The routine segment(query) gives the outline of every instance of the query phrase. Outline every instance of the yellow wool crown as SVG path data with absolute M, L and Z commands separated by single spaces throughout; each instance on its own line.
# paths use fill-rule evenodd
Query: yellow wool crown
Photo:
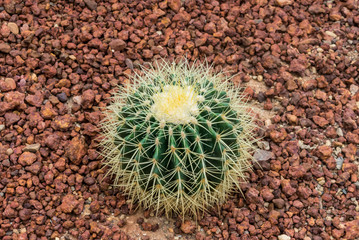
M 193 87 L 189 86 L 181 87 L 183 86 L 173 86 L 167 85 L 163 87 L 163 91 L 156 94 L 153 97 L 154 104 L 152 106 L 151 110 L 155 117 L 160 121 L 164 121 L 177 124 L 184 124 L 190 122 L 190 117 L 198 114 L 197 95 Z

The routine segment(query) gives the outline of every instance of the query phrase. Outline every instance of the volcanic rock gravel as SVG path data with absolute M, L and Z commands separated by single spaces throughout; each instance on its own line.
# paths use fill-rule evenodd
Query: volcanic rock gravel
M 359 239 L 359 181 L 358 177 L 359 111 L 359 72 L 359 22 L 358 1 L 289 0 L 207 1 L 183 0 L 146 1 L 46 0 L 0 0 L 0 238 L 5 240 L 14 239 L 173 239 L 315 239 Z M 172 59 L 186 55 L 190 61 L 206 59 L 217 70 L 221 70 L 230 75 L 239 74 L 231 80 L 239 87 L 246 87 L 245 92 L 256 108 L 263 124 L 258 132 L 260 152 L 256 155 L 259 165 L 254 163 L 254 173 L 248 173 L 248 183 L 241 184 L 243 193 L 233 193 L 225 204 L 199 217 L 198 226 L 193 220 L 169 219 L 154 216 L 152 211 L 135 210 L 136 205 L 127 200 L 120 190 L 111 187 L 112 181 L 101 167 L 101 160 L 98 155 L 99 123 L 103 117 L 101 109 L 109 104 L 111 93 L 117 90 L 117 84 L 129 84 L 128 74 L 138 71 L 138 66 L 159 58 Z

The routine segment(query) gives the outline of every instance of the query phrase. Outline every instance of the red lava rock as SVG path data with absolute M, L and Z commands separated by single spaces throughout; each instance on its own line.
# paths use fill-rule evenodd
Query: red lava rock
M 322 197 L 323 200 L 327 202 L 330 202 L 332 200 L 332 196 L 329 194 L 323 194 Z
M 62 202 L 60 206 L 61 211 L 65 213 L 71 213 L 74 209 L 79 203 L 75 196 L 71 194 L 67 194 L 62 200 Z
M 196 228 L 195 224 L 191 221 L 185 220 L 187 221 L 185 221 L 181 224 L 180 228 L 183 233 L 189 234 L 194 232 Z
M 293 206 L 299 209 L 303 208 L 304 206 L 304 205 L 301 201 L 297 200 L 296 199 L 293 203 Z
M 283 141 L 284 141 L 284 140 L 287 136 L 286 130 L 283 128 L 281 128 L 280 131 L 278 131 L 274 130 L 270 132 L 270 137 L 274 142 L 279 143 Z
M 273 69 L 280 65 L 280 60 L 276 57 L 272 55 L 268 55 L 263 57 L 263 64 L 262 62 L 263 67 L 267 68 L 268 69 Z
M 281 7 L 283 7 L 287 5 L 291 5 L 293 2 L 293 0 L 275 0 L 276 4 L 280 6 Z
M 5 43 L 0 43 L 0 52 L 7 53 L 9 53 L 11 50 L 11 48 L 9 44 Z
M 249 202 L 254 203 L 258 203 L 259 201 L 259 191 L 254 188 L 250 188 L 250 190 L 249 188 L 245 195 Z
M 25 169 L 36 175 L 40 172 L 42 165 L 42 163 L 40 162 L 36 162 L 30 166 L 26 167 Z
M 261 191 L 261 195 L 265 201 L 270 202 L 272 199 L 273 201 L 274 196 L 271 191 L 271 190 L 266 188 Z
M 21 186 L 20 186 L 16 188 L 16 194 L 19 194 L 20 195 L 25 193 L 25 188 Z
M 52 150 L 58 149 L 61 139 L 61 138 L 58 134 L 54 133 L 55 134 L 51 134 L 45 138 L 45 142 L 46 146 L 47 146 L 52 149 L 54 149 Z
M 9 13 L 10 14 L 14 13 L 15 11 L 15 2 L 11 0 L 4 0 L 3 2 L 5 11 Z
M 343 163 L 342 167 L 342 171 L 345 172 L 351 173 L 349 174 L 355 173 L 359 170 L 358 169 L 355 163 Z
M 3 78 L 5 79 L 0 79 L 0 91 L 4 92 L 14 90 L 16 89 L 16 84 L 14 80 L 15 79 L 9 78 Z
M 101 230 L 98 223 L 96 222 L 91 221 L 90 224 L 90 232 L 93 233 L 99 234 Z
M 37 107 L 41 107 L 43 100 L 43 96 L 40 92 L 36 92 L 36 94 L 32 95 L 30 95 L 26 96 L 25 100 L 30 104 Z
M 286 88 L 290 91 L 292 91 L 298 88 L 298 86 L 294 80 L 293 79 L 289 79 L 286 83 Z
M 11 107 L 9 103 L 4 102 L 0 102 L 0 116 L 2 115 L 7 111 L 11 110 Z
M 89 113 L 85 113 L 85 118 L 91 123 L 97 125 L 100 121 L 101 113 L 97 112 L 93 112 Z
M 36 210 L 41 210 L 43 207 L 41 203 L 39 201 L 31 199 L 29 202 Z
M 289 175 L 291 176 L 295 179 L 299 178 L 304 177 L 307 171 L 304 166 L 300 165 L 298 166 L 290 166 L 289 171 Z
M 315 5 L 311 5 L 308 10 L 310 13 L 315 14 L 325 13 L 327 11 L 320 5 L 313 4 Z
M 317 81 L 314 79 L 309 79 L 302 83 L 302 87 L 304 91 L 306 91 L 313 90 L 316 86 L 317 88 Z
M 96 213 L 100 210 L 101 206 L 99 202 L 97 201 L 93 201 L 90 205 L 90 210 L 92 213 Z
M 11 207 L 10 205 L 7 205 L 5 209 L 2 214 L 7 218 L 15 218 L 17 216 L 17 212 L 12 208 Z
M 66 168 L 65 169 L 66 165 L 66 160 L 63 158 L 59 158 L 55 164 L 54 165 L 54 166 L 57 170 L 61 172 L 65 170 Z
M 42 129 L 40 128 L 44 127 L 43 120 L 38 112 L 32 112 L 28 115 L 27 119 L 29 124 L 29 126 L 33 128 L 38 127 L 38 129 Z
M 75 224 L 73 224 L 75 223 L 69 220 L 68 220 L 64 222 L 62 226 L 67 229 L 69 229 L 73 227 L 74 227 Z
M 90 231 L 87 230 L 81 234 L 81 239 L 90 239 L 91 234 Z
M 24 166 L 28 166 L 32 164 L 36 161 L 37 157 L 34 153 L 29 152 L 25 152 L 21 154 L 18 160 L 19 163 Z
M 145 231 L 154 231 L 158 230 L 158 224 L 152 224 L 147 222 L 143 222 L 141 225 L 141 228 Z
M 306 68 L 306 67 L 302 61 L 298 59 L 294 59 L 290 64 L 289 70 L 290 72 L 303 73 Z
M 287 179 L 283 179 L 281 182 L 282 189 L 284 193 L 288 196 L 292 196 L 297 190 L 291 186 L 290 182 L 291 181 Z
M 96 10 L 97 8 L 97 3 L 93 0 L 84 0 L 84 2 L 89 9 L 92 10 Z
M 205 44 L 208 38 L 206 34 L 203 34 L 201 37 L 196 39 L 195 42 L 196 47 L 197 47 L 201 46 Z
M 344 229 L 338 229 L 334 228 L 333 230 L 332 228 L 332 234 L 334 238 L 339 239 L 344 235 Z
M 293 124 L 297 124 L 298 120 L 297 116 L 290 114 L 288 114 L 287 117 L 289 123 L 295 125 Z
M 247 96 L 249 97 L 247 98 L 252 98 L 254 94 L 254 90 L 250 87 L 246 87 L 243 92 L 244 95 Z
M 212 34 L 216 32 L 216 25 L 212 22 L 209 23 L 204 26 L 204 31 L 210 34 Z
M 7 113 L 4 115 L 5 119 L 5 125 L 8 126 L 12 125 L 20 120 L 20 116 L 14 113 Z
M 324 118 L 319 116 L 313 116 L 313 121 L 319 126 L 323 128 L 324 127 L 328 124 L 330 123 Z
M 100 132 L 99 128 L 98 128 L 92 124 L 88 123 L 85 123 L 81 125 L 83 128 L 83 134 L 86 135 L 91 136 L 95 136 Z
M 282 199 L 273 199 L 273 202 L 275 206 L 279 209 L 282 209 L 285 205 L 285 201 Z
M 324 92 L 318 89 L 316 92 L 316 98 L 320 99 L 321 100 L 326 101 L 327 99 L 327 94 Z
M 350 143 L 359 144 L 359 135 L 357 134 L 351 133 L 353 132 L 348 132 L 345 137 L 346 137 L 347 141 Z
M 52 123 L 54 129 L 58 130 L 65 131 L 71 127 L 72 125 L 72 119 L 70 115 L 69 114 L 65 114 L 67 115 L 59 116 L 55 117 L 54 121 Z
M 330 157 L 333 151 L 331 147 L 324 145 L 317 147 L 317 156 L 322 159 L 324 160 Z
M 91 185 L 95 183 L 97 181 L 92 177 L 86 177 L 85 179 L 84 177 L 84 181 L 87 185 Z
M 143 51 L 143 57 L 148 59 L 153 57 L 153 52 L 151 50 L 145 49 Z
M 95 99 L 95 95 L 93 91 L 90 89 L 86 90 L 82 95 L 82 105 L 85 109 L 87 108 L 91 108 L 94 100 Z
M 0 30 L 1 35 L 6 38 L 10 35 L 10 30 L 6 24 L 3 24 Z
M 32 210 L 30 209 L 25 209 L 27 208 L 20 210 L 19 212 L 19 216 L 21 220 L 25 221 L 30 219 L 32 214 Z
M 42 71 L 45 75 L 46 77 L 51 78 L 55 76 L 56 74 L 56 68 L 52 66 L 48 65 L 47 65 L 43 67 Z
M 10 108 L 12 109 L 16 107 L 21 105 L 21 103 L 23 103 L 25 98 L 25 94 L 21 93 L 17 91 L 11 91 L 13 92 L 9 92 L 5 93 L 4 98 L 5 102 L 9 104 Z
M 334 9 L 332 11 L 331 9 L 329 16 L 330 20 L 337 21 L 341 20 L 342 18 L 342 16 L 338 10 Z
M 116 40 L 112 40 L 110 43 L 111 50 L 112 48 L 115 51 L 120 51 L 124 50 L 126 46 L 126 42 L 124 40 L 120 39 L 114 39 Z
M 306 199 L 308 199 L 312 193 L 312 192 L 309 188 L 301 186 L 299 186 L 298 189 L 298 194 L 301 198 Z
M 147 15 L 144 19 L 144 24 L 147 26 L 151 26 L 156 23 L 156 22 L 158 18 L 159 17 L 155 14 L 149 14 L 151 15 Z
M 318 218 L 319 211 L 318 213 L 318 208 L 314 207 L 310 207 L 307 211 L 307 215 L 308 214 L 311 216 L 316 218 L 317 216 Z
M 279 214 L 281 213 L 275 210 L 273 210 L 269 212 L 268 219 L 272 224 L 276 224 L 278 223 L 278 219 L 281 214 Z
M 46 102 L 41 108 L 41 116 L 45 119 L 51 119 L 58 114 L 56 112 L 53 108 L 51 103 L 50 102 Z
M 168 3 L 168 5 L 173 11 L 178 12 L 180 9 L 181 5 L 181 1 L 179 0 L 168 0 L 167 5 Z
M 319 88 L 326 88 L 328 86 L 328 82 L 327 81 L 324 77 L 325 76 L 321 76 L 316 79 L 316 83 L 317 83 Z
M 50 171 L 49 171 L 45 174 L 44 178 L 46 183 L 48 184 L 52 184 L 53 182 L 54 174 Z
M 346 233 L 344 238 L 347 239 L 353 239 L 351 240 L 358 239 L 359 237 L 359 219 L 355 219 L 357 220 L 350 221 L 345 223 L 345 233 Z
M 17 236 L 17 239 L 22 240 L 27 240 L 28 238 L 28 234 L 25 232 L 21 233 L 20 232 Z
M 84 138 L 76 137 L 72 139 L 68 146 L 67 151 L 67 156 L 73 164 L 78 165 L 82 162 L 83 155 L 84 156 L 87 152 L 87 145 Z

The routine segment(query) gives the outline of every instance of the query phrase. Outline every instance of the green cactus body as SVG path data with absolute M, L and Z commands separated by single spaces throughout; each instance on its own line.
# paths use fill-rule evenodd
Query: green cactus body
M 188 213 L 196 214 L 197 210 L 202 210 L 211 205 L 222 202 L 228 193 L 238 183 L 238 177 L 244 178 L 244 173 L 249 167 L 249 161 L 250 155 L 247 150 L 251 147 L 251 132 L 254 126 L 245 110 L 245 105 L 241 100 L 241 95 L 231 86 L 217 75 L 211 75 L 205 67 L 190 68 L 186 61 L 176 65 L 160 65 L 158 69 L 146 72 L 144 77 L 135 78 L 134 85 L 115 96 L 115 102 L 110 107 L 107 119 L 104 123 L 105 139 L 103 139 L 105 163 L 114 175 L 116 184 L 123 187 L 132 198 L 139 201 L 146 207 L 154 207 L 158 210 L 163 210 L 167 213 L 176 212 L 182 214 Z

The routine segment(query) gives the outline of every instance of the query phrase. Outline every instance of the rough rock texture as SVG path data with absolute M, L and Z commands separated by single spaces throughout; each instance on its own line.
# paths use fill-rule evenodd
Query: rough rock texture
M 156 239 L 176 238 L 183 239 L 341 239 L 358 240 L 359 196 L 358 161 L 359 69 L 359 23 L 358 0 L 333 1 L 289 0 L 213 1 L 178 0 L 158 1 L 74 0 L 68 1 L 0 0 L 0 238 L 5 240 L 16 239 Z M 243 193 L 235 193 L 222 205 L 198 217 L 198 226 L 193 222 L 174 217 L 171 222 L 147 220 L 154 214 L 151 210 L 146 211 L 131 223 L 125 223 L 134 213 L 136 206 L 128 201 L 120 189 L 111 187 L 113 182 L 101 165 L 97 147 L 99 134 L 98 125 L 102 118 L 102 109 L 110 103 L 110 97 L 118 84 L 130 84 L 128 76 L 139 70 L 138 66 L 159 58 L 173 59 L 186 55 L 190 61 L 207 59 L 215 70 L 222 70 L 228 74 L 237 74 L 232 80 L 236 86 L 245 88 L 246 99 L 254 104 L 253 112 L 264 122 L 256 135 L 262 138 L 256 156 L 259 162 L 253 165 L 254 172 L 247 174 L 248 183 L 240 183 Z
M 82 161 L 82 159 L 85 155 L 87 151 L 87 145 L 84 138 L 75 137 L 69 142 L 69 146 L 66 148 L 67 156 L 71 162 L 72 162 L 76 165 L 79 165 Z

